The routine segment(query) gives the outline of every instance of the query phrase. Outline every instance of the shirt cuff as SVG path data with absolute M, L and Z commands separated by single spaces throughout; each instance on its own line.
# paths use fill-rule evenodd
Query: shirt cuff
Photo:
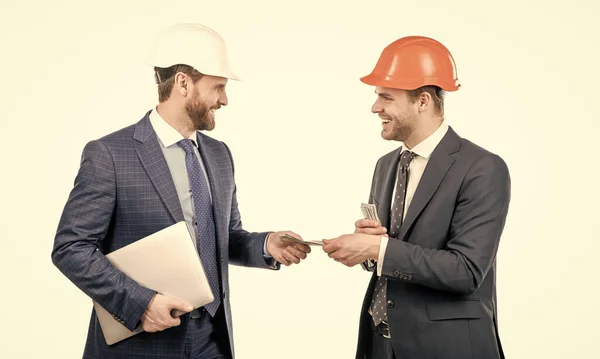
M 380 241 L 379 254 L 377 262 L 377 276 L 381 276 L 383 264 L 383 262 L 389 238 L 384 236 L 383 236 Z
M 267 251 L 267 240 L 271 233 L 273 233 L 274 232 L 269 232 L 265 238 L 263 246 L 263 256 L 268 259 L 273 258 Z

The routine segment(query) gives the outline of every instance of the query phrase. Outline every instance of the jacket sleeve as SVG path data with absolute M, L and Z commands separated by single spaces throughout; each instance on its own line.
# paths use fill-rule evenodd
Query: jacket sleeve
M 102 243 L 105 239 L 113 216 L 116 199 L 116 178 L 112 157 L 106 146 L 101 141 L 92 141 L 85 146 L 82 156 L 80 167 L 58 225 L 51 257 L 54 264 L 71 282 L 110 313 L 131 331 L 140 325 L 140 319 L 150 301 L 156 292 L 143 287 L 112 266 L 100 250 Z
M 507 215 L 510 199 L 510 175 L 505 163 L 498 155 L 490 154 L 476 161 L 467 173 L 460 189 L 452 221 L 446 249 L 427 249 L 404 241 L 392 240 L 388 241 L 382 273 L 387 277 L 394 280 L 402 280 L 445 291 L 468 295 L 477 290 L 494 262 Z

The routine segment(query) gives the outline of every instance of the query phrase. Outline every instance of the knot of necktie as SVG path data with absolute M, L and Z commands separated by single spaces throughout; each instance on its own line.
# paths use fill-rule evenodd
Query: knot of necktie
M 417 154 L 408 150 L 406 150 L 401 154 L 400 165 L 404 168 L 408 168 L 408 165 L 409 167 L 411 161 L 417 156 Z
M 183 139 L 177 142 L 177 144 L 181 147 L 182 147 L 186 154 L 194 153 L 193 147 L 194 149 L 195 145 L 191 139 Z

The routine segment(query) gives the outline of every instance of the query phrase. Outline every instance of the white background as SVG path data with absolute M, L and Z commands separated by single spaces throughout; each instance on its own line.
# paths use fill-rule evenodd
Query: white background
M 500 335 L 508 358 L 598 358 L 598 260 L 599 238 L 596 228 L 599 198 L 597 186 L 598 80 L 598 6 L 592 1 L 477 2 L 432 0 L 427 2 L 377 1 L 357 3 L 307 0 L 294 3 L 269 1 L 1 1 L 0 6 L 0 140 L 2 201 L 0 267 L 2 277 L 0 358 L 81 358 L 92 303 L 51 264 L 50 255 L 57 224 L 78 168 L 82 148 L 87 142 L 138 121 L 158 101 L 151 69 L 143 64 L 152 40 L 165 28 L 179 22 L 199 22 L 214 28 L 226 39 L 234 66 L 244 81 L 228 83 L 229 105 L 217 112 L 217 128 L 209 134 L 228 143 L 234 155 L 240 207 L 245 228 L 254 231 L 291 229 L 307 239 L 329 238 L 353 231 L 353 222 L 360 217 L 359 203 L 366 201 L 376 159 L 400 145 L 380 138 L 380 120 L 369 111 L 375 98 L 373 89 L 358 81 L 370 72 L 384 46 L 400 37 L 415 34 L 433 37 L 445 44 L 455 57 L 462 88 L 446 97 L 447 121 L 460 135 L 500 155 L 508 164 L 512 178 L 512 203 L 498 254 L 498 296 Z M 369 275 L 358 267 L 346 268 L 317 250 L 302 265 L 273 272 L 232 266 L 231 280 L 236 352 L 238 358 L 354 358 L 359 312 Z

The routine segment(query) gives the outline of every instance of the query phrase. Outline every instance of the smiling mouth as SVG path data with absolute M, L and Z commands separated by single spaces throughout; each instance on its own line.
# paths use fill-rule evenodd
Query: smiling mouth
M 383 119 L 382 120 L 382 125 L 383 125 L 387 124 L 391 122 L 391 120 Z

